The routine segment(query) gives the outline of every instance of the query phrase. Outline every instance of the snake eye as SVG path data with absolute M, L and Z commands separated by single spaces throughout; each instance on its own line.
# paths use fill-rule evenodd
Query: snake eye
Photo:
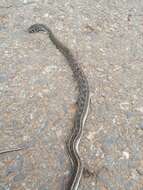
M 34 33 L 35 31 L 36 30 L 32 27 L 28 29 L 29 33 Z

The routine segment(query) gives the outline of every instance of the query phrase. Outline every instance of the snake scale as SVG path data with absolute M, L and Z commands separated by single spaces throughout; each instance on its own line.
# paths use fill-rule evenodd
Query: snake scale
M 77 104 L 76 102 L 77 107 L 75 116 L 74 125 L 72 132 L 69 139 L 68 140 L 67 145 L 68 151 L 71 161 L 73 170 L 72 179 L 70 184 L 68 188 L 68 190 L 76 190 L 78 189 L 82 174 L 83 170 L 83 164 L 80 158 L 78 151 L 79 144 L 81 137 L 84 124 L 87 117 L 89 106 L 90 97 L 89 94 L 89 86 L 88 81 L 82 69 L 78 63 L 69 49 L 57 39 L 53 33 L 50 29 L 50 28 L 42 24 L 35 24 L 31 26 L 30 26 L 28 30 L 29 33 L 43 32 L 47 33 L 50 39 L 55 46 L 63 55 L 66 59 L 73 73 L 73 77 L 74 77 L 77 83 L 78 87 L 78 95 Z

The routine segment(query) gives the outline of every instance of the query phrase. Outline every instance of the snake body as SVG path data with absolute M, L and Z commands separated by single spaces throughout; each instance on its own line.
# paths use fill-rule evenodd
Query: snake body
M 89 94 L 89 88 L 88 81 L 82 69 L 78 63 L 69 49 L 57 39 L 53 33 L 50 29 L 50 28 L 42 24 L 35 24 L 31 26 L 30 26 L 28 30 L 29 33 L 43 32 L 47 33 L 50 39 L 56 47 L 63 55 L 66 59 L 73 73 L 73 76 L 77 82 L 79 92 L 77 102 L 77 109 L 76 111 L 74 125 L 72 133 L 67 143 L 68 150 L 70 158 L 72 163 L 73 171 L 73 177 L 70 186 L 67 190 L 76 190 L 78 189 L 82 174 L 83 170 L 83 165 L 78 152 L 79 143 L 81 138 L 82 132 L 83 127 L 88 113 L 90 97 Z

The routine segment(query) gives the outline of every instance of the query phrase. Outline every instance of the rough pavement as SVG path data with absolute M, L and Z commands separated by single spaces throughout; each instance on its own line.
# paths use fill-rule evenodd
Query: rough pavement
M 85 170 L 79 190 L 143 190 L 143 78 L 143 1 L 137 0 L 59 0 L 1 0 L 0 3 L 0 151 L 11 149 L 17 147 L 25 146 L 24 150 L 0 155 L 0 190 L 65 190 L 66 185 L 70 176 L 70 164 L 66 149 L 65 142 L 73 125 L 73 121 L 75 110 L 75 105 L 77 94 L 76 83 L 73 79 L 71 71 L 62 55 L 55 48 L 46 35 L 42 34 L 27 34 L 27 28 L 32 24 L 37 23 L 43 23 L 49 26 L 55 34 L 64 44 L 70 48 L 81 65 L 88 77 L 92 98 L 90 110 L 80 145 L 80 154 L 85 166 Z

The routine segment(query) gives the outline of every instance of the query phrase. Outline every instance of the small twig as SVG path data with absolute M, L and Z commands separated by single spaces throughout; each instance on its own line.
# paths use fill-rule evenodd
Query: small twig
M 25 149 L 25 147 L 20 147 L 22 148 L 17 148 L 13 149 L 9 150 L 11 149 L 8 150 L 0 151 L 0 154 L 3 154 L 12 152 L 19 151 L 23 149 Z
M 84 167 L 83 174 L 84 177 L 86 178 L 93 177 L 94 176 L 94 172 L 92 172 L 88 169 Z
M 47 120 L 44 125 L 45 126 L 40 127 L 36 133 L 29 141 L 24 144 L 19 145 L 19 147 L 7 150 L 0 151 L 0 156 L 2 154 L 6 154 L 7 153 L 19 151 L 24 149 L 28 149 L 28 148 L 33 146 L 37 139 L 41 134 L 44 129 L 45 129 L 47 125 Z

